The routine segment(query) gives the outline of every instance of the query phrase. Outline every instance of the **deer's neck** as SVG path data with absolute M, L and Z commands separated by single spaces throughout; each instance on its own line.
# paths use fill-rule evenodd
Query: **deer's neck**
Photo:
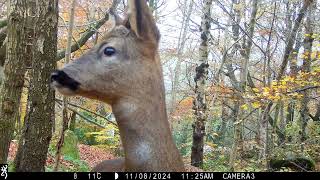
M 159 94 L 155 94 L 148 97 L 142 97 L 138 99 L 132 98 L 124 98 L 120 100 L 112 106 L 119 128 L 121 138 L 125 153 L 125 171 L 183 171 L 183 164 L 181 158 L 172 138 L 166 113 L 164 95 L 160 93 Z

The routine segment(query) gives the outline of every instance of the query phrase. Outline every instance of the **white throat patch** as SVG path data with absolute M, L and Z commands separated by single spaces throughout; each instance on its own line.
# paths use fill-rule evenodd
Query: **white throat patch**
M 136 149 L 135 151 L 136 157 L 140 162 L 144 162 L 148 161 L 151 157 L 150 158 L 151 154 L 151 149 L 149 143 L 148 143 L 144 141 L 145 142 L 142 142 L 138 144 Z

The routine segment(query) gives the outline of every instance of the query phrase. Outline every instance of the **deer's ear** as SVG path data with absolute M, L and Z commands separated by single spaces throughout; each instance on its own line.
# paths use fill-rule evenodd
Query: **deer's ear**
M 128 0 L 129 11 L 128 14 L 128 19 L 125 23 L 124 25 L 135 33 L 138 38 L 147 41 L 151 41 L 157 44 L 160 38 L 160 34 L 153 17 L 149 8 L 146 2 L 146 0 Z
M 115 27 L 116 26 L 124 25 L 126 23 L 127 19 L 128 18 L 124 19 L 122 18 L 116 13 L 114 8 L 110 8 L 109 14 L 113 17 Z

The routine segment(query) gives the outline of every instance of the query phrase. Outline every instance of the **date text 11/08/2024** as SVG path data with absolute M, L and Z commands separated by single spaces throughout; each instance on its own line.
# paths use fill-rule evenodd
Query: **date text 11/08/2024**
M 120 175 L 120 178 L 118 174 L 115 174 L 115 179 L 121 179 L 123 178 L 127 180 L 144 179 L 160 179 L 158 180 L 171 179 L 193 180 L 212 179 L 242 179 L 244 180 L 255 179 L 255 174 L 253 173 L 216 173 L 204 172 L 200 172 L 198 173 L 125 173 Z

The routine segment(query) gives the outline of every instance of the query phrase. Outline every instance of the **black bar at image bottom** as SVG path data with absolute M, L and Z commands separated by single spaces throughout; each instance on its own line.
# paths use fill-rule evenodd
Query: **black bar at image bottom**
M 39 178 L 47 180 L 52 179 L 59 180 L 59 179 L 63 180 L 67 179 L 72 180 L 136 180 L 140 179 L 167 180 L 202 180 L 212 179 L 216 180 L 220 179 L 225 180 L 242 180 L 280 178 L 308 178 L 308 180 L 316 179 L 320 179 L 320 172 L 179 172 L 181 173 L 173 172 L 124 172 L 110 173 L 88 172 L 24 172 L 20 172 L 16 173 L 12 172 L 1 172 L 0 180 L 20 179 Z

